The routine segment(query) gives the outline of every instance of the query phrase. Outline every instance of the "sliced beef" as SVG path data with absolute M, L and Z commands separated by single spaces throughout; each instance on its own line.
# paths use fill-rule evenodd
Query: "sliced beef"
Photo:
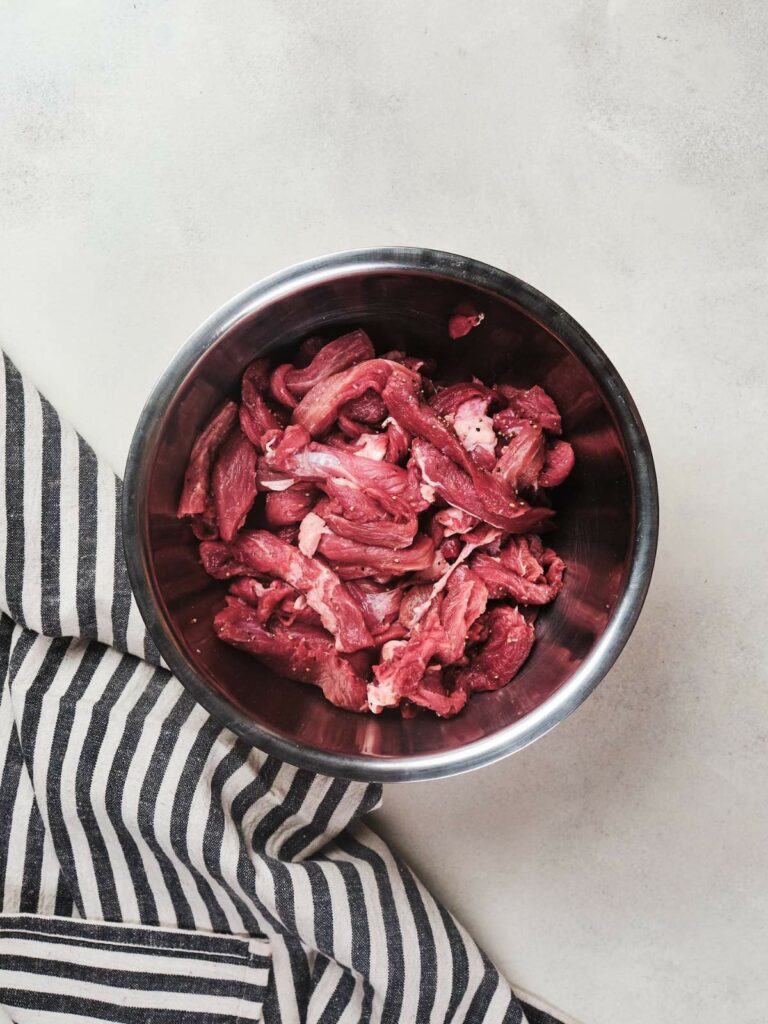
M 513 491 L 527 490 L 536 486 L 545 463 L 546 453 L 545 441 L 541 428 L 523 420 L 517 419 L 514 427 L 510 430 L 494 470 L 495 474 L 505 480 Z
M 379 358 L 365 361 L 321 381 L 305 394 L 293 413 L 293 422 L 306 428 L 313 437 L 321 436 L 331 427 L 341 407 L 371 390 L 381 394 L 388 380 L 393 376 L 406 376 L 418 382 L 418 375 L 399 364 L 389 360 Z
M 425 568 L 433 561 L 434 545 L 426 535 L 418 535 L 410 547 L 403 549 L 395 549 L 360 543 L 332 533 L 325 533 L 320 539 L 318 550 L 327 560 L 336 564 L 364 565 L 391 576 L 399 576 Z
M 544 605 L 554 600 L 562 587 L 565 563 L 549 550 L 546 554 L 547 567 L 538 579 L 533 581 L 518 573 L 510 560 L 505 560 L 503 555 L 495 557 L 480 551 L 472 557 L 470 564 L 472 568 L 484 582 L 493 598 L 511 598 L 520 604 L 533 605 Z
M 240 428 L 250 441 L 260 452 L 264 452 L 265 438 L 270 431 L 279 430 L 283 426 L 275 413 L 268 405 L 265 397 L 269 389 L 268 359 L 259 359 L 251 363 L 244 373 L 241 390 L 241 403 L 239 411 Z
M 296 548 L 266 530 L 242 531 L 233 547 L 234 558 L 255 573 L 269 575 L 283 580 L 305 595 L 309 604 L 321 617 L 324 626 L 335 636 L 338 649 L 349 653 L 374 644 L 366 627 L 361 611 L 343 584 L 327 565 L 304 555 Z
M 538 384 L 527 390 L 512 387 L 508 385 L 500 384 L 496 389 L 506 402 L 508 411 L 512 416 L 525 419 L 536 425 L 553 433 L 559 435 L 562 429 L 560 414 L 552 398 Z M 497 414 L 494 420 L 497 429 L 504 433 L 503 427 L 505 412 Z
M 575 465 L 575 456 L 572 446 L 567 442 L 560 440 L 556 440 L 548 448 L 545 455 L 543 467 L 538 478 L 538 487 L 549 488 L 559 486 L 568 476 Z
M 370 340 L 365 332 L 358 329 L 340 337 L 320 348 L 306 368 L 287 371 L 284 378 L 286 388 L 295 396 L 301 398 L 320 382 L 365 360 L 374 358 L 374 351 Z
M 456 340 L 464 337 L 471 331 L 481 324 L 484 318 L 484 314 L 477 311 L 474 307 L 469 304 L 461 304 L 456 309 L 449 319 L 448 327 L 448 331 L 450 338 Z
M 225 541 L 231 541 L 243 525 L 256 497 L 256 465 L 257 455 L 255 447 L 239 428 L 235 427 L 222 448 L 214 466 L 211 486 L 217 524 L 221 538 Z
M 473 658 L 471 664 L 460 672 L 456 681 L 456 688 L 468 693 L 498 689 L 507 685 L 522 666 L 529 655 L 534 642 L 534 627 L 528 623 L 518 609 L 507 605 L 494 606 L 488 615 L 487 626 L 489 634 L 479 653 Z
M 267 628 L 261 623 L 255 610 L 243 602 L 230 600 L 226 607 L 217 613 L 214 620 L 214 629 L 219 638 L 230 645 L 249 652 L 278 674 L 294 680 L 318 686 L 330 702 L 347 710 L 361 712 L 367 709 L 366 683 L 355 671 L 352 665 L 335 648 L 333 638 L 323 629 L 302 624 L 286 625 L 278 622 Z
M 412 445 L 412 457 L 420 473 L 422 483 L 451 506 L 511 533 L 521 533 L 537 529 L 553 516 L 551 509 L 535 507 L 509 493 L 506 501 L 496 488 L 484 487 L 481 491 L 469 476 L 433 446 L 417 438 Z
M 318 491 L 314 486 L 306 484 L 294 484 L 284 490 L 266 493 L 264 505 L 266 523 L 271 527 L 285 526 L 300 522 L 312 508 L 318 498 Z
M 204 513 L 209 492 L 211 471 L 216 454 L 230 433 L 238 418 L 238 407 L 235 402 L 227 401 L 215 414 L 197 438 L 193 446 L 185 475 L 184 484 L 177 511 L 178 518 Z
M 228 584 L 227 604 L 215 617 L 215 632 L 223 641 L 253 654 L 278 674 L 317 685 L 331 702 L 352 711 L 397 709 L 404 718 L 427 711 L 446 718 L 461 712 L 473 692 L 506 686 L 531 651 L 537 610 L 555 599 L 563 584 L 564 563 L 537 535 L 554 517 L 548 491 L 564 481 L 575 463 L 572 447 L 560 438 L 561 420 L 552 398 L 538 385 L 527 389 L 473 380 L 446 385 L 436 374 L 435 361 L 393 350 L 378 358 L 365 331 L 356 330 L 329 342 L 310 336 L 299 346 L 294 363 L 255 359 L 242 376 L 240 402 L 225 402 L 194 442 L 178 510 L 198 539 L 201 564 L 211 576 Z M 483 315 L 470 306 L 454 309 L 448 331 L 457 340 L 482 321 Z

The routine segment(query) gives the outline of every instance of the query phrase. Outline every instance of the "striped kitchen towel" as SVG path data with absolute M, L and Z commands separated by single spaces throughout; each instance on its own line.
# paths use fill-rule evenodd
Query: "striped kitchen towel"
M 161 665 L 129 590 L 119 531 L 120 482 L 6 358 L 0 397 L 0 501 L 0 822 L 0 1004 L 12 1021 L 81 1021 L 211 1022 L 262 1019 L 269 1024 L 332 1024 L 336 1022 L 542 1022 L 554 1019 L 522 1008 L 509 986 L 454 918 L 440 905 L 360 818 L 380 803 L 380 787 L 312 775 L 252 749 L 211 718 Z

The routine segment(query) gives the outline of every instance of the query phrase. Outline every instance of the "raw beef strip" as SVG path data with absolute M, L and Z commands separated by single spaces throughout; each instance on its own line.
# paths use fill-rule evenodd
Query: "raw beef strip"
M 264 438 L 269 431 L 281 429 L 281 424 L 274 413 L 268 406 L 264 397 L 269 388 L 268 359 L 257 359 L 247 368 L 242 380 L 241 401 L 239 416 L 241 430 L 260 452 L 264 452 Z
M 450 426 L 446 424 L 430 406 L 418 399 L 418 381 L 397 375 L 390 378 L 383 390 L 382 397 L 392 417 L 413 436 L 427 440 L 469 473 L 474 469 L 473 464 L 467 452 Z
M 340 414 L 345 416 L 352 420 L 367 424 L 380 424 L 387 415 L 386 407 L 379 394 L 374 389 L 369 389 L 358 398 L 345 403 L 340 410 Z
M 538 486 L 548 488 L 559 486 L 569 475 L 575 463 L 575 458 L 572 446 L 567 442 L 560 440 L 556 440 L 549 447 L 546 453 L 543 468 L 538 479 Z
M 488 590 L 481 578 L 462 564 L 453 574 L 448 584 L 440 609 L 440 618 L 444 631 L 444 638 L 437 655 L 442 664 L 449 665 L 459 660 L 463 655 L 467 633 L 473 623 L 484 613 L 488 597 Z
M 508 605 L 500 605 L 493 608 L 488 616 L 489 637 L 468 667 L 460 672 L 456 681 L 456 688 L 468 693 L 485 690 L 495 690 L 507 685 L 528 657 L 534 641 L 534 628 L 524 618 L 519 610 Z
M 366 361 L 321 381 L 304 396 L 293 412 L 293 422 L 304 426 L 314 438 L 323 434 L 332 426 L 341 406 L 361 396 L 371 389 L 380 394 L 392 375 L 410 377 L 418 383 L 418 376 L 399 364 L 389 360 L 377 358 Z
M 265 518 L 268 525 L 272 527 L 279 527 L 301 522 L 305 515 L 310 511 L 318 496 L 317 490 L 314 486 L 306 484 L 295 484 L 285 490 L 267 493 L 265 497 Z
M 487 399 L 487 405 L 495 398 L 494 391 L 478 381 L 472 381 L 452 385 L 439 389 L 429 402 L 433 409 L 441 416 L 454 415 L 462 404 L 468 401 L 479 399 Z
M 330 478 L 322 483 L 323 489 L 344 518 L 354 523 L 368 523 L 390 519 L 387 512 L 370 496 L 362 489 L 346 480 Z
M 450 580 L 445 594 L 433 599 L 427 611 L 413 626 L 408 640 L 385 645 L 382 651 L 382 661 L 372 669 L 376 681 L 368 686 L 368 697 L 371 710 L 376 713 L 386 707 L 398 706 L 403 697 L 412 699 L 426 673 L 429 662 L 434 658 L 444 665 L 452 664 L 462 656 L 468 629 L 485 608 L 488 593 L 481 581 L 465 567 L 461 567 Z M 457 713 L 458 707 L 452 711 L 447 705 L 443 710 L 444 714 Z
M 329 529 L 336 535 L 363 545 L 371 545 L 395 549 L 408 548 L 413 542 L 418 530 L 418 520 L 414 517 L 403 522 L 398 522 L 391 519 L 385 519 L 372 522 L 353 522 L 331 512 L 322 511 L 322 515 Z
M 306 557 L 296 548 L 266 530 L 242 531 L 232 548 L 236 560 L 250 567 L 254 572 L 280 578 L 305 595 L 310 606 L 318 612 L 326 629 L 336 637 L 337 648 L 346 653 L 374 645 L 367 629 L 360 609 L 337 576 L 327 566 L 315 559 Z
M 178 518 L 206 512 L 206 499 L 209 492 L 211 470 L 215 456 L 238 419 L 238 408 L 235 402 L 229 400 L 217 412 L 199 435 L 193 446 L 185 475 L 184 484 L 177 512 Z
M 324 339 L 318 336 L 310 336 L 302 341 L 297 352 L 294 362 L 295 366 L 302 369 L 309 365 L 316 355 L 327 343 Z
M 382 647 L 381 660 L 373 668 L 374 681 L 368 684 L 368 702 L 372 713 L 379 713 L 387 707 L 397 707 L 403 699 L 409 697 L 417 688 L 425 673 L 429 662 L 438 648 L 443 632 L 439 617 L 439 610 L 436 602 L 418 623 L 407 640 L 388 642 Z
M 527 390 L 516 388 L 503 384 L 497 386 L 496 390 L 507 402 L 508 410 L 497 414 L 493 421 L 497 430 L 504 434 L 504 425 L 507 420 L 506 413 L 509 412 L 512 416 L 525 419 L 555 434 L 560 434 L 562 428 L 560 414 L 553 400 L 540 386 L 536 385 Z
M 411 449 L 424 477 L 424 470 L 416 453 L 425 451 L 423 444 L 428 441 L 436 455 L 435 462 L 444 465 L 450 458 L 462 472 L 459 476 L 446 466 L 452 494 L 456 489 L 473 492 L 472 507 L 450 499 L 436 486 L 435 491 L 449 503 L 477 515 L 492 524 L 512 531 L 515 527 L 506 524 L 515 521 L 525 521 L 522 511 L 512 514 L 509 508 L 514 496 L 504 480 L 488 472 L 477 465 L 462 445 L 454 430 L 440 419 L 432 408 L 419 401 L 413 383 L 393 376 L 381 394 L 392 416 L 415 436 Z M 527 523 L 513 532 L 523 532 L 530 527 Z
M 502 508 L 497 494 L 491 494 L 495 508 L 491 507 L 488 492 L 480 493 L 471 478 L 433 446 L 416 437 L 412 445 L 412 456 L 424 484 L 449 504 L 510 533 L 521 533 L 536 529 L 553 516 L 552 510 L 530 505 L 521 499 L 513 499 L 512 493 Z
M 201 563 L 208 574 L 217 579 L 224 580 L 237 576 L 246 576 L 265 575 L 256 570 L 248 563 L 241 558 L 239 554 L 230 544 L 219 541 L 206 541 L 200 544 L 199 550 Z
M 389 630 L 397 620 L 403 596 L 403 587 L 399 585 L 391 586 L 381 585 L 368 580 L 357 580 L 347 584 L 349 592 L 358 600 L 369 630 L 377 641 L 381 634 Z
M 499 553 L 501 563 L 531 583 L 543 581 L 545 572 L 542 562 L 545 550 L 539 537 L 532 535 L 521 535 L 510 538 Z M 549 552 L 552 556 L 555 552 Z
M 242 602 L 230 600 L 226 607 L 216 614 L 213 625 L 219 638 L 231 645 L 257 655 L 261 661 L 278 674 L 299 681 L 316 685 L 331 703 L 351 711 L 361 712 L 367 709 L 366 684 L 357 674 L 351 664 L 336 651 L 332 637 L 322 629 L 301 624 L 289 626 L 277 622 L 268 630 L 259 621 L 255 610 Z
M 255 609 L 258 620 L 261 624 L 266 624 L 282 601 L 297 594 L 293 587 L 280 580 L 274 580 L 267 586 L 252 578 L 240 578 L 233 581 L 229 589 L 229 594 L 247 603 Z
M 295 370 L 295 367 L 288 362 L 277 367 L 272 373 L 270 381 L 270 392 L 272 396 L 279 404 L 292 410 L 296 408 L 299 403 L 287 386 L 286 381 L 287 375 Z
M 243 525 L 256 497 L 256 449 L 239 428 L 235 428 L 222 448 L 214 466 L 211 486 L 219 532 L 223 541 L 231 541 Z
M 379 572 L 397 576 L 424 568 L 431 563 L 434 553 L 434 546 L 430 538 L 424 535 L 417 536 L 414 542 L 409 548 L 397 550 L 359 543 L 328 532 L 321 537 L 318 550 L 328 560 L 337 564 L 364 565 Z
M 518 420 L 508 435 L 508 440 L 502 448 L 494 473 L 507 481 L 513 491 L 529 489 L 535 487 L 545 463 L 546 449 L 542 429 L 524 420 Z
M 287 428 L 278 444 L 266 453 L 266 461 L 273 469 L 283 471 L 292 478 L 315 482 L 325 490 L 328 479 L 341 480 L 358 488 L 375 501 L 390 515 L 407 518 L 427 507 L 403 468 L 336 447 L 315 442 L 306 443 L 306 433 L 299 425 Z
M 520 575 L 516 571 L 503 561 L 503 557 L 494 557 L 483 552 L 479 552 L 472 557 L 470 564 L 472 568 L 484 581 L 492 598 L 510 597 L 521 604 L 544 605 L 554 600 L 562 586 L 565 563 L 551 552 L 546 553 L 550 556 L 545 575 L 539 582 L 533 582 Z
M 302 397 L 318 383 L 363 361 L 372 359 L 375 354 L 370 340 L 364 331 L 357 329 L 323 346 L 316 354 L 309 365 L 304 369 L 293 369 L 285 373 L 284 384 L 294 396 Z
M 468 693 L 462 689 L 455 689 L 451 692 L 447 692 L 443 680 L 443 670 L 441 666 L 431 665 L 427 669 L 422 679 L 414 691 L 410 695 L 408 701 L 432 711 L 440 717 L 445 718 L 452 717 L 461 711 L 467 703 Z

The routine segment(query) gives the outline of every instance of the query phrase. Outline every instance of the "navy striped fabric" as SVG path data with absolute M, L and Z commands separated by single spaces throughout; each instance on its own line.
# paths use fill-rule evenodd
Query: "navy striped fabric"
M 0 413 L 6 436 L 0 443 L 0 610 L 0 929 L 0 999 L 13 1013 L 38 1013 L 37 1020 L 99 1019 L 99 997 L 76 1010 L 77 981 L 109 1003 L 96 960 L 69 972 L 57 991 L 53 969 L 44 983 L 30 981 L 35 940 L 51 954 L 53 928 L 59 948 L 86 943 L 110 922 L 176 932 L 186 942 L 194 932 L 235 943 L 245 974 L 244 944 L 252 940 L 272 960 L 262 1017 L 269 1024 L 333 1024 L 337 1022 L 519 1022 L 527 1019 L 511 988 L 455 920 L 360 819 L 381 801 L 380 787 L 336 780 L 301 771 L 249 747 L 215 722 L 161 665 L 130 593 L 119 534 L 120 481 L 6 359 Z M 136 929 L 135 946 L 120 953 L 140 966 L 132 995 L 130 966 L 114 964 L 115 989 L 124 988 L 125 1016 L 104 1012 L 103 1020 L 133 1020 L 151 988 L 142 979 L 154 954 Z M 8 953 L 20 915 L 35 915 L 40 936 L 27 924 L 23 951 Z M 191 991 L 184 996 L 189 1014 L 209 1012 Z M 159 1004 L 153 1020 L 186 1020 L 186 1016 L 162 1016 Z M 157 976 L 174 972 L 158 961 Z M 232 985 L 253 986 L 245 976 Z

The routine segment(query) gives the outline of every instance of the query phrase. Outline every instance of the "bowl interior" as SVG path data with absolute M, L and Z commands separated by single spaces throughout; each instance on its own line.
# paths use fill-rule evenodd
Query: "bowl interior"
M 446 752 L 492 735 L 533 712 L 564 684 L 589 654 L 604 631 L 622 593 L 632 555 L 636 516 L 632 479 L 624 441 L 599 382 L 556 333 L 557 323 L 545 326 L 511 300 L 438 273 L 381 269 L 351 271 L 332 280 L 311 280 L 245 312 L 225 329 L 190 369 L 168 401 L 152 435 L 154 454 L 144 495 L 148 580 L 182 658 L 212 690 L 224 696 L 233 711 L 228 724 L 247 736 L 249 723 L 303 750 L 386 759 Z M 539 616 L 534 653 L 511 685 L 497 692 L 475 695 L 461 716 L 446 722 L 426 713 L 405 721 L 398 714 L 356 715 L 330 706 L 316 689 L 277 677 L 252 658 L 221 643 L 210 628 L 213 614 L 222 604 L 226 585 L 212 580 L 201 569 L 192 532 L 174 514 L 191 445 L 202 425 L 225 394 L 236 396 L 240 375 L 252 358 L 281 349 L 280 358 L 290 359 L 292 347 L 312 332 L 331 338 L 357 325 L 367 329 L 379 353 L 395 348 L 436 357 L 441 375 L 458 381 L 475 375 L 489 383 L 502 380 L 526 387 L 538 382 L 554 396 L 563 416 L 564 436 L 574 445 L 578 463 L 568 482 L 556 491 L 557 525 L 550 542 L 568 563 L 565 585 L 556 602 Z M 447 335 L 447 317 L 458 303 L 469 301 L 486 314 L 483 324 L 464 338 L 453 342 Z

